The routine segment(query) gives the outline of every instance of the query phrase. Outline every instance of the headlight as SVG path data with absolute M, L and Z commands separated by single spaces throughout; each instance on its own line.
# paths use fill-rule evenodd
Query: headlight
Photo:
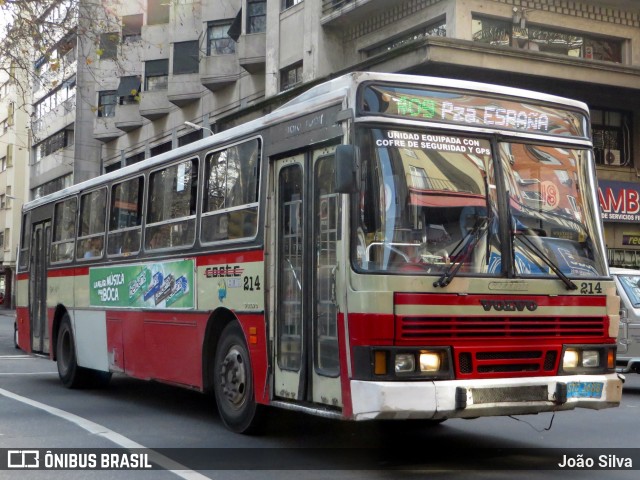
M 401 354 L 395 354 L 395 373 L 411 373 L 415 371 L 415 358 L 414 354 L 410 353 L 405 353 Z
M 432 352 L 421 352 L 419 356 L 420 372 L 436 372 L 440 370 L 441 362 L 441 357 L 440 353 Z
M 584 350 L 582 353 L 582 367 L 600 367 L 600 358 L 599 351 L 593 350 Z
M 563 361 L 563 369 L 572 369 L 577 367 L 579 362 L 579 354 L 577 350 L 573 349 L 568 349 L 564 352 Z

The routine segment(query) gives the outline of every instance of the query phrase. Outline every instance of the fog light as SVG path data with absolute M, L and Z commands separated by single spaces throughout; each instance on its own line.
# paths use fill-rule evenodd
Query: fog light
M 584 350 L 582 353 L 582 367 L 600 367 L 600 358 L 599 351 L 595 350 Z
M 577 350 L 572 349 L 568 349 L 564 352 L 563 361 L 563 368 L 568 369 L 577 368 L 579 360 L 579 355 Z
M 419 357 L 420 371 L 423 372 L 436 372 L 440 370 L 441 362 L 441 358 L 438 353 L 430 352 L 421 352 Z
M 415 371 L 415 356 L 412 354 L 395 354 L 395 373 L 410 373 Z

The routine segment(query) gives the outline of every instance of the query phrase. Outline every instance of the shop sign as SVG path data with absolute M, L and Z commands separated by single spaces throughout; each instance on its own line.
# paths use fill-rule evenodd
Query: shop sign
M 633 223 L 640 222 L 640 184 L 636 183 L 604 180 L 598 180 L 598 194 L 601 211 L 602 220 L 610 222 L 624 222 Z

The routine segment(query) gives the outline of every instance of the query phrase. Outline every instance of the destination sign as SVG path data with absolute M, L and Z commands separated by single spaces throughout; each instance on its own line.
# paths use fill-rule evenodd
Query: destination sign
M 586 116 L 580 112 L 549 106 L 545 104 L 537 105 L 532 101 L 528 102 L 453 91 L 442 91 L 387 85 L 367 84 L 361 92 L 360 113 L 373 113 L 412 119 L 480 127 L 493 128 L 556 136 L 588 138 L 588 124 Z

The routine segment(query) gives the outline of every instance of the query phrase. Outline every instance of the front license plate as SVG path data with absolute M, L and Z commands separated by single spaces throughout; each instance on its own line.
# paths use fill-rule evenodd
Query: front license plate
M 604 384 L 601 382 L 571 382 L 567 384 L 567 394 L 568 398 L 601 398 Z

